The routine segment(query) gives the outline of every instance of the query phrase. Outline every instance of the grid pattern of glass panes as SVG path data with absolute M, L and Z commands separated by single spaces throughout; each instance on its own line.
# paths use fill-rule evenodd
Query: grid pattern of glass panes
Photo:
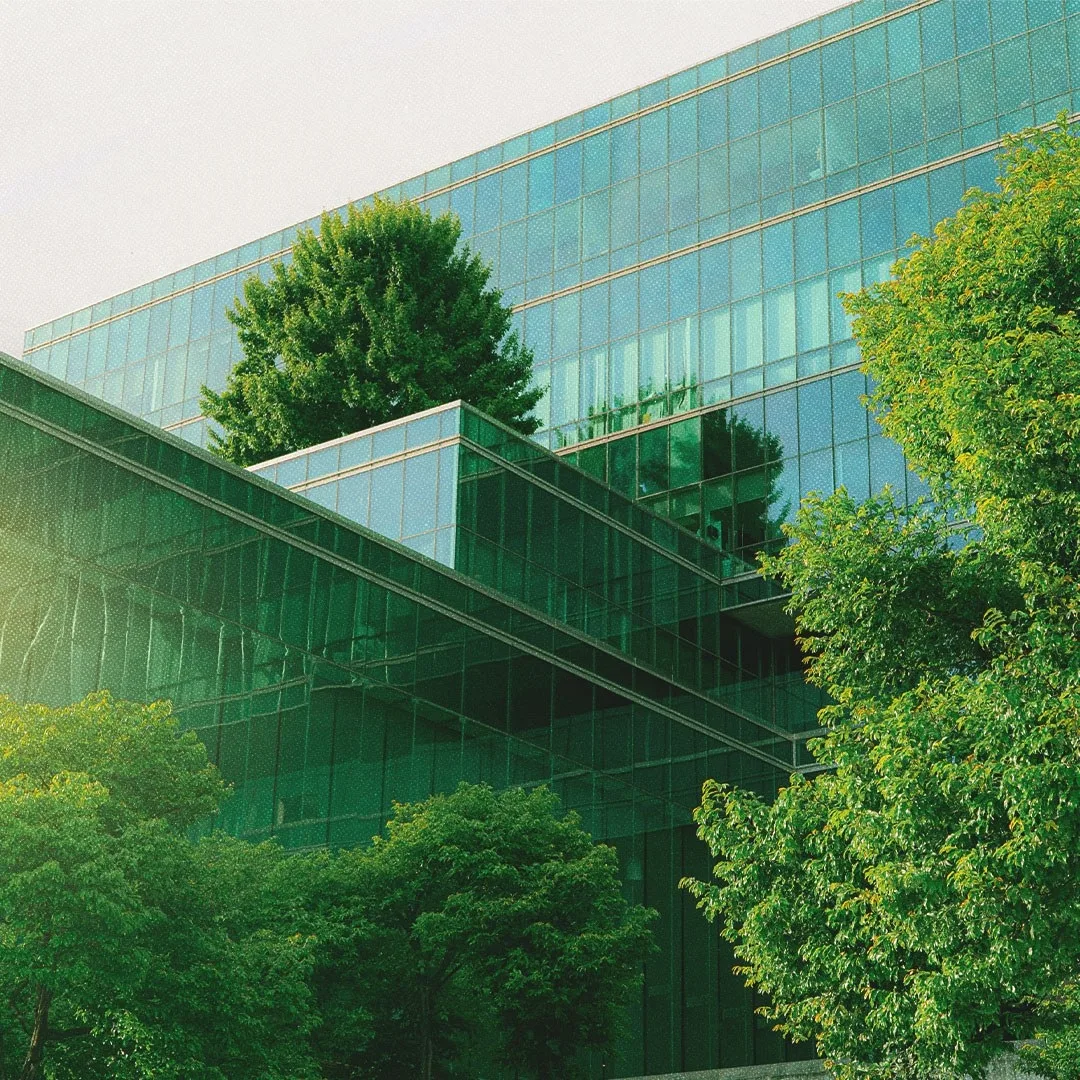
M 636 1021 L 606 1076 L 775 1061 L 793 1052 L 760 1033 L 718 938 L 673 885 L 682 874 L 702 873 L 708 858 L 688 822 L 703 779 L 710 775 L 767 793 L 782 779 L 795 742 L 725 710 L 728 730 L 722 732 L 690 692 L 529 610 L 498 600 L 492 592 L 327 515 L 265 482 L 72 395 L 17 364 L 0 361 L 0 467 L 8 502 L 0 530 L 0 615 L 5 646 L 0 658 L 0 688 L 21 697 L 60 702 L 101 687 L 134 699 L 171 697 L 184 724 L 198 731 L 236 792 L 221 819 L 233 832 L 253 838 L 275 836 L 288 846 L 362 843 L 383 825 L 391 800 L 419 799 L 469 778 L 499 785 L 549 783 L 595 834 L 619 850 L 630 896 L 659 909 L 658 952 L 648 963 Z M 686 1011 L 697 1017 L 703 1029 L 686 1040 L 671 1026 Z
M 636 496 L 646 506 L 723 549 L 725 575 L 754 571 L 759 550 L 774 550 L 781 537 L 780 526 L 791 519 L 802 497 L 810 492 L 827 493 L 842 485 L 858 500 L 888 485 L 904 502 L 929 494 L 923 482 L 906 468 L 899 446 L 884 437 L 861 403 L 868 386 L 864 374 L 851 370 L 757 396 L 615 439 L 597 442 L 567 455 L 576 465 L 623 493 Z
M 456 439 L 460 426 L 460 410 L 455 403 L 299 451 L 251 467 L 252 472 L 301 494 L 315 502 L 447 566 L 455 566 L 455 527 L 457 512 L 458 454 Z
M 460 216 L 471 245 L 491 259 L 508 300 L 521 305 L 783 216 L 994 142 L 1001 134 L 1073 107 L 1079 25 L 1070 0 L 940 1 L 911 5 L 858 4 L 812 24 L 430 173 L 391 192 L 417 198 L 436 212 L 449 207 Z M 523 332 L 536 353 L 539 380 L 551 388 L 544 425 L 553 446 L 643 422 L 694 404 L 695 387 L 704 401 L 724 399 L 850 361 L 850 351 L 803 357 L 847 338 L 846 319 L 826 315 L 832 293 L 878 276 L 906 236 L 955 209 L 965 185 L 990 182 L 994 164 L 989 158 L 916 179 L 891 194 L 875 190 L 806 229 L 801 268 L 789 221 L 600 285 L 527 308 Z M 236 353 L 224 310 L 253 262 L 288 245 L 288 230 L 30 333 L 27 356 L 48 370 L 165 425 L 196 413 L 199 385 L 219 386 Z M 158 305 L 152 299 L 224 275 Z M 102 321 L 142 302 L 152 306 L 110 323 Z M 685 324 L 684 319 L 712 310 L 708 325 Z M 801 305 L 789 287 L 805 278 Z M 49 345 L 82 324 L 92 329 Z
M 617 122 L 650 107 L 688 93 L 836 35 L 910 5 L 918 0 L 864 0 L 778 33 L 770 37 L 618 97 L 420 175 L 379 193 L 385 197 L 420 199 L 529 154 L 535 154 L 594 129 Z M 113 315 L 120 315 L 149 302 L 274 257 L 289 248 L 297 228 L 318 226 L 318 217 L 215 256 L 120 295 L 28 331 L 25 346 L 28 350 Z
M 789 638 L 772 640 L 721 616 L 721 560 L 717 552 L 515 433 L 464 405 L 454 404 L 273 459 L 250 470 L 502 592 L 606 643 L 672 678 L 787 731 L 804 734 L 815 729 L 822 696 L 804 683 L 799 653 Z

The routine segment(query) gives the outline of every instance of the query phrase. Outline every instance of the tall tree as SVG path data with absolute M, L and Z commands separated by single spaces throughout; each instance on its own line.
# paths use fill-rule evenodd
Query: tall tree
M 490 268 L 461 242 L 461 223 L 448 212 L 436 218 L 412 203 L 377 199 L 370 205 L 349 207 L 345 216 L 324 213 L 319 233 L 302 229 L 294 243 L 291 259 L 276 263 L 268 283 L 253 275 L 244 284 L 244 298 L 227 314 L 237 329 L 243 353 L 220 393 L 203 387 L 202 410 L 225 430 L 212 436 L 215 452 L 238 464 L 249 464 L 461 398 L 528 435 L 539 425 L 531 412 L 543 393 L 532 386 L 532 357 L 511 326 L 512 314 L 490 283 Z
M 0 980 L 5 988 L 0 1010 L 0 1078 L 67 1080 L 99 1074 L 129 1080 L 177 1080 L 195 1075 L 211 1080 L 281 1080 L 314 1075 L 304 1037 L 311 1017 L 308 940 L 283 931 L 284 921 L 270 914 L 287 910 L 292 887 L 276 849 L 219 840 L 196 846 L 187 836 L 187 828 L 214 811 L 225 789 L 194 734 L 178 735 L 167 706 L 126 704 L 99 693 L 64 709 L 0 701 Z
M 328 933 L 317 974 L 324 1025 L 318 1036 L 328 1077 L 433 1078 L 455 1063 L 471 1075 L 558 1078 L 580 1075 L 588 1051 L 607 1048 L 630 995 L 639 983 L 642 961 L 651 944 L 650 912 L 622 899 L 613 849 L 593 843 L 574 814 L 557 815 L 557 799 L 547 790 L 494 792 L 486 786 L 461 784 L 454 793 L 396 807 L 385 836 L 376 838 L 372 846 L 327 858 L 318 892 L 338 930 Z
M 1051 132 L 1031 131 L 1009 142 L 999 192 L 972 194 L 960 212 L 895 268 L 895 279 L 849 299 L 866 368 L 878 382 L 872 401 L 882 424 L 931 487 L 936 504 L 900 508 L 888 493 L 859 507 L 843 493 L 805 505 L 789 535 L 794 542 L 766 566 L 787 584 L 812 679 L 837 701 L 822 714 L 828 732 L 813 750 L 825 771 L 810 780 L 796 779 L 771 803 L 717 784 L 707 784 L 696 820 L 717 859 L 714 880 L 685 882 L 708 915 L 722 918 L 749 980 L 770 995 L 769 1015 L 794 1039 L 813 1039 L 838 1078 L 973 1076 L 1007 1041 L 1044 1031 L 1048 1042 L 1038 1067 L 1067 1077 L 1080 961 L 1080 388 L 1080 146 L 1063 119 Z

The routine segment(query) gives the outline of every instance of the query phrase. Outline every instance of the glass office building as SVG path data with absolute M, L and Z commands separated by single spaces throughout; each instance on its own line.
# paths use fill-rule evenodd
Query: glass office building
M 142 598 L 125 626 L 172 610 L 187 665 L 220 664 L 195 675 L 131 675 L 130 693 L 174 696 L 233 778 L 245 777 L 233 829 L 299 844 L 355 842 L 376 828 L 387 799 L 413 797 L 465 777 L 553 784 L 622 855 L 630 891 L 661 910 L 662 951 L 647 972 L 635 1034 L 608 1075 L 630 1076 L 767 1062 L 794 1054 L 757 1021 L 720 945 L 673 889 L 680 873 L 701 871 L 703 854 L 686 823 L 702 779 L 713 774 L 766 788 L 801 766 L 818 699 L 803 683 L 789 623 L 753 569 L 755 552 L 773 547 L 803 493 L 842 485 L 859 497 L 888 484 L 911 499 L 923 489 L 859 403 L 867 385 L 838 294 L 884 278 L 909 237 L 956 211 L 967 188 L 991 186 L 1003 135 L 1080 109 L 1080 0 L 864 0 L 382 191 L 460 217 L 468 244 L 490 261 L 546 390 L 533 443 L 456 404 L 257 466 L 245 476 L 130 419 L 133 443 L 161 448 L 145 483 L 171 491 L 189 469 L 200 474 L 174 510 L 183 537 L 140 568 L 141 516 L 154 500 L 115 481 L 115 518 L 89 534 L 115 545 L 85 556 Z M 2 385 L 35 387 L 122 426 L 121 410 L 201 447 L 207 438 L 198 389 L 221 386 L 240 349 L 225 312 L 248 277 L 287 257 L 295 231 L 318 220 L 280 231 L 27 332 L 23 360 L 43 375 L 9 364 Z M 375 651 L 347 676 L 325 661 L 345 649 L 346 627 L 324 642 L 305 620 L 332 618 L 334 583 L 348 579 L 355 613 L 376 569 L 383 622 L 366 639 Z M 202 640 L 184 611 L 200 560 L 218 567 L 219 552 L 251 570 L 219 579 Z M 207 493 L 244 501 L 244 542 L 202 519 Z M 43 656 L 40 641 L 25 668 L 0 655 L 0 679 L 28 694 Z M 570 669 L 582 692 L 521 695 L 518 669 L 556 686 Z M 129 670 L 103 644 L 95 675 L 72 676 L 71 689 Z M 397 570 L 410 581 L 407 647 L 398 645 Z M 337 738 L 357 739 L 349 767 L 333 765 Z M 69 524 L 58 522 L 50 542 L 75 544 Z M 97 419 L 77 452 L 95 456 Z M 131 567 L 119 557 L 124 528 L 131 530 Z M 492 665 L 483 679 L 470 676 L 472 660 Z M 36 558 L 37 539 L 11 561 Z M 66 396 L 51 376 L 86 393 Z M 334 799 L 363 801 L 338 813 Z

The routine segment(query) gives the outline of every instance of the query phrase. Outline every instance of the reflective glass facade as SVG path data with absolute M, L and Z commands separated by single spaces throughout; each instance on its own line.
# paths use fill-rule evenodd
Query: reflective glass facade
M 468 242 L 488 259 L 536 359 L 536 378 L 546 389 L 539 440 L 557 450 L 621 438 L 624 432 L 853 368 L 858 356 L 836 294 L 882 278 L 908 238 L 956 209 L 965 188 L 991 184 L 1001 134 L 1080 108 L 1080 11 L 1076 0 L 865 0 L 856 4 L 400 184 L 384 193 L 459 215 Z M 239 352 L 225 313 L 248 273 L 267 274 L 271 259 L 287 257 L 293 227 L 27 332 L 26 360 L 200 444 L 207 434 L 196 403 L 201 384 L 219 388 Z M 782 464 L 769 462 L 771 480 L 731 474 L 730 491 L 679 491 L 679 458 L 632 492 L 719 542 L 743 562 L 768 536 L 744 524 L 739 503 L 759 503 L 762 485 L 781 494 L 780 509 L 793 494 L 842 482 L 859 491 L 904 475 L 894 453 L 871 433 L 850 439 L 829 429 L 830 416 L 854 411 L 861 384 L 849 377 L 773 408 L 785 430 Z M 620 448 L 614 476 L 625 485 L 629 448 Z M 637 442 L 651 463 L 660 436 Z M 795 441 L 784 413 L 799 413 Z M 690 439 L 689 426 L 670 438 Z
M 235 550 L 284 551 L 259 531 L 297 514 L 296 535 L 332 553 L 379 572 L 380 612 L 360 690 L 322 687 L 327 647 L 306 621 L 335 609 L 320 583 L 354 570 L 317 570 L 326 555 L 245 555 L 255 568 L 218 589 L 243 608 L 225 617 L 244 660 L 226 649 L 212 685 L 135 680 L 133 693 L 167 693 L 224 719 L 190 721 L 205 730 L 234 777 L 254 768 L 232 828 L 253 836 L 276 831 L 298 843 L 351 842 L 371 833 L 386 800 L 437 789 L 458 775 L 512 782 L 546 778 L 620 847 L 630 890 L 662 909 L 664 950 L 647 974 L 640 1022 L 615 1074 L 624 1076 L 770 1061 L 792 1053 L 758 1025 L 712 934 L 689 917 L 672 884 L 701 854 L 684 823 L 704 776 L 735 777 L 766 790 L 803 758 L 819 699 L 803 683 L 789 624 L 754 569 L 755 552 L 775 548 L 802 495 L 843 485 L 858 497 L 888 485 L 910 500 L 924 491 L 859 402 L 868 387 L 838 294 L 884 278 L 908 239 L 956 210 L 966 188 L 991 186 L 1002 135 L 1080 108 L 1080 0 L 865 0 L 382 191 L 460 216 L 468 243 L 490 261 L 546 389 L 536 441 L 523 440 L 458 403 L 254 467 L 245 477 L 133 425 L 133 439 L 249 501 L 251 537 Z M 27 332 L 24 359 L 32 366 L 201 446 L 208 433 L 197 402 L 200 385 L 220 388 L 240 352 L 225 312 L 247 277 L 288 256 L 295 225 Z M 217 567 L 216 526 L 194 525 L 183 572 L 166 541 L 160 572 L 194 589 L 200 558 Z M 403 638 L 395 637 L 401 595 L 387 584 L 399 571 L 414 583 Z M 333 765 L 345 715 L 356 743 L 353 773 Z M 365 793 L 362 809 L 336 810 L 338 776 Z M 134 536 L 142 536 L 145 495 L 123 500 Z M 638 797 L 657 798 L 671 820 L 638 816 Z M 560 690 L 570 657 L 584 698 Z M 481 742 L 500 758 L 498 767 L 476 764 Z M 624 708 L 606 703 L 630 687 L 640 695 Z M 544 692 L 522 691 L 539 662 Z M 663 744 L 662 764 L 633 756 Z M 83 613 L 104 585 L 80 593 Z M 279 675 L 255 675 L 264 654 Z M 0 679 L 16 679 L 4 653 Z M 661 721 L 635 719 L 663 706 Z
M 499 582 L 458 573 L 289 492 L 92 400 L 10 359 L 0 358 L 0 464 L 7 494 L 0 520 L 0 689 L 25 699 L 64 703 L 101 686 L 133 699 L 170 698 L 185 726 L 197 730 L 235 792 L 220 823 L 238 835 L 299 847 L 363 842 L 383 826 L 392 800 L 418 799 L 467 779 L 496 785 L 548 783 L 621 858 L 628 895 L 659 909 L 658 953 L 648 963 L 634 1025 L 605 1074 L 613 1077 L 665 1072 L 684 1063 L 711 1065 L 776 1060 L 791 1052 L 757 1022 L 718 938 L 674 886 L 680 875 L 706 872 L 707 858 L 689 823 L 704 777 L 713 776 L 768 792 L 803 759 L 803 737 L 724 703 L 707 665 L 673 666 L 657 653 L 662 631 L 686 599 L 658 592 L 652 605 L 651 648 L 626 642 L 573 624 L 552 595 L 518 603 Z M 730 615 L 713 615 L 716 640 L 736 645 L 756 637 Z M 465 469 L 462 489 L 478 474 Z
M 745 597 L 728 579 L 732 560 L 713 546 L 462 403 L 457 402 L 253 466 L 250 470 L 473 578 L 573 628 L 601 638 L 613 648 L 769 726 L 798 736 L 796 763 L 807 763 L 804 740 L 817 729 L 816 712 L 823 700 L 802 679 L 800 658 L 788 636 L 774 637 L 721 615 Z

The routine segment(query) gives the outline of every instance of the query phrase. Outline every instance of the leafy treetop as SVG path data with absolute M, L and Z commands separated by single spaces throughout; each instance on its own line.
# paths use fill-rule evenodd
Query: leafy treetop
M 202 410 L 225 430 L 212 436 L 215 452 L 239 465 L 253 463 L 461 398 L 527 435 L 539 426 L 531 412 L 543 393 L 532 385 L 532 357 L 511 326 L 512 314 L 489 283 L 491 269 L 461 242 L 461 223 L 448 212 L 436 218 L 412 203 L 376 199 L 373 204 L 348 208 L 346 215 L 324 213 L 319 233 L 302 229 L 294 243 L 291 258 L 275 264 L 268 282 L 255 275 L 244 283 L 244 297 L 227 313 L 237 330 L 243 353 L 220 393 L 203 386 Z
M 649 923 L 656 913 L 629 904 L 622 898 L 614 849 L 593 843 L 574 814 L 558 815 L 558 799 L 545 789 L 496 792 L 486 786 L 463 783 L 453 792 L 415 804 L 396 804 L 386 833 L 370 846 L 326 858 L 319 888 L 328 922 L 338 926 L 320 969 L 325 1059 L 338 1063 L 334 1076 L 429 1079 L 453 1066 L 465 1075 L 529 1077 L 541 1080 L 588 1075 L 588 1052 L 606 1050 L 640 977 L 644 958 L 651 947 Z M 358 1054 L 357 1030 L 370 1033 Z

